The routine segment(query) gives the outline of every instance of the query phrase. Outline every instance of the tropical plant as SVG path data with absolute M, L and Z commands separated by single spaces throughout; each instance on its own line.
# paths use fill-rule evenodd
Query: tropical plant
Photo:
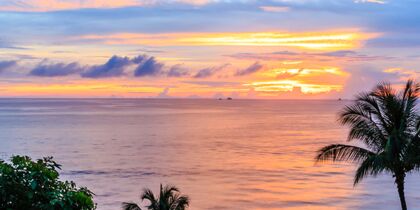
M 0 209 L 11 210 L 35 209 L 52 210 L 91 210 L 97 208 L 92 199 L 93 193 L 86 188 L 77 188 L 75 182 L 64 181 L 60 181 L 57 169 L 60 169 L 60 165 L 53 161 L 52 156 L 34 161 L 30 158 L 26 156 L 13 156 L 8 163 L 0 159 Z
M 370 92 L 362 93 L 358 95 L 353 103 L 345 107 L 339 114 L 339 121 L 344 125 L 348 125 L 350 128 L 348 136 L 348 141 L 356 140 L 360 142 L 359 146 L 354 145 L 336 144 L 326 146 L 319 150 L 315 160 L 320 161 L 330 160 L 335 161 L 347 161 L 359 163 L 354 179 L 354 185 L 358 184 L 363 178 L 369 175 L 375 176 L 383 172 L 391 173 L 395 179 L 398 191 L 402 209 L 406 210 L 407 208 L 404 192 L 404 184 L 406 174 L 414 170 L 420 169 L 420 140 L 419 136 L 420 132 L 420 119 L 416 105 L 420 89 L 420 84 L 413 81 L 409 80 L 402 91 L 398 92 L 388 83 L 380 83 Z
M 143 191 L 141 198 L 142 201 L 147 200 L 149 203 L 149 205 L 145 207 L 149 210 L 186 210 L 189 205 L 190 201 L 189 197 L 184 195 L 180 195 L 179 190 L 177 187 L 167 185 L 163 188 L 161 183 L 160 188 L 159 196 L 155 196 L 151 190 L 146 188 Z M 123 210 L 142 210 L 138 204 L 131 202 L 124 202 L 122 205 Z

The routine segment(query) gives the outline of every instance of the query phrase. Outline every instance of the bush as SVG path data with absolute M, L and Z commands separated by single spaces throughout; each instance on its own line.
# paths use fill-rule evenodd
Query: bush
M 91 210 L 96 208 L 96 205 L 93 201 L 93 193 L 86 188 L 77 188 L 75 183 L 71 181 L 59 181 L 59 174 L 57 170 L 61 169 L 59 165 L 50 157 L 45 158 L 34 161 L 29 157 L 25 156 L 14 156 L 10 159 L 10 163 L 0 160 L 0 209 L 11 210 L 28 210 L 32 209 L 53 210 Z

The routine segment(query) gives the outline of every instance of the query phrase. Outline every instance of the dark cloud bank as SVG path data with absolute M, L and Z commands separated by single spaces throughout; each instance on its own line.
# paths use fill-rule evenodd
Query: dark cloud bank
M 13 67 L 17 65 L 17 62 L 15 61 L 0 61 L 0 73 Z
M 154 56 L 141 55 L 132 58 L 113 55 L 108 61 L 103 64 L 99 65 L 84 66 L 77 62 L 67 63 L 49 63 L 46 59 L 30 70 L 29 75 L 31 76 L 44 77 L 56 77 L 72 75 L 79 75 L 84 78 L 101 78 L 118 77 L 126 75 L 131 75 L 135 77 L 157 76 L 176 77 L 208 78 L 213 76 L 218 72 L 229 66 L 231 64 L 224 64 L 217 66 L 210 67 L 202 69 L 193 74 L 182 64 L 176 64 L 165 69 L 165 64 L 158 61 Z M 262 65 L 257 62 L 246 69 L 240 71 L 234 76 L 250 74 L 257 71 L 262 68 Z M 4 67 L 2 69 L 2 65 L 10 64 L 6 63 L 2 64 L 0 61 L 0 72 Z
M 79 73 L 83 71 L 83 67 L 81 66 L 76 62 L 71 63 L 67 64 L 61 63 L 47 64 L 43 62 L 42 62 L 29 72 L 29 75 L 35 76 L 48 77 L 53 77 L 66 76 L 72 74 Z
M 164 64 L 157 61 L 154 57 L 150 57 L 146 55 L 140 55 L 134 58 L 124 57 L 113 55 L 106 63 L 99 65 L 87 66 L 83 66 L 76 62 L 70 63 L 69 64 L 63 63 L 48 63 L 44 61 L 39 64 L 28 73 L 32 76 L 45 77 L 52 77 L 65 76 L 77 74 L 80 74 L 81 77 L 88 78 L 98 78 L 117 77 L 122 76 L 128 74 L 127 71 L 130 68 L 134 68 L 134 73 L 132 74 L 136 77 L 153 76 L 161 74 L 164 74 L 163 69 Z M 0 71 L 2 68 L 0 62 Z

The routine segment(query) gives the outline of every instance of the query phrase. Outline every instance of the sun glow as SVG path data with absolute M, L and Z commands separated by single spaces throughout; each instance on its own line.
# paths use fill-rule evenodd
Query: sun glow
M 329 92 L 334 91 L 340 91 L 343 87 L 340 85 L 332 85 L 310 84 L 306 84 L 296 80 L 274 80 L 276 81 L 254 82 L 246 84 L 244 85 L 247 86 L 253 87 L 255 91 L 260 92 L 276 93 L 283 92 L 288 92 L 298 94 L 313 94 Z

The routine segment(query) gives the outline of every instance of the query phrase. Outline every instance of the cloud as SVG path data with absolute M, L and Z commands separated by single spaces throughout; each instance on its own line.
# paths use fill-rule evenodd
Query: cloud
M 97 34 L 78 36 L 72 37 L 73 40 L 84 42 L 94 42 L 111 45 L 122 45 L 145 44 L 159 46 L 267 46 L 288 47 L 318 50 L 327 50 L 352 49 L 360 47 L 360 43 L 366 40 L 376 37 L 378 34 L 370 33 L 366 33 L 353 29 L 348 29 L 347 31 L 337 32 L 333 32 L 329 31 L 325 32 L 310 31 L 304 32 L 263 32 L 249 33 L 239 32 L 233 33 L 229 32 L 223 33 L 172 33 L 168 34 L 162 33 L 158 34 L 136 33 Z
M 111 77 L 122 76 L 124 73 L 125 68 L 133 62 L 127 57 L 112 56 L 105 64 L 90 67 L 88 70 L 82 73 L 82 77 L 95 78 Z
M 189 76 L 189 72 L 180 64 L 172 66 L 168 71 L 163 71 L 164 64 L 156 60 L 155 57 L 150 57 L 146 55 L 141 55 L 130 58 L 115 55 L 108 59 L 106 63 L 100 65 L 82 66 L 78 62 L 66 63 L 46 63 L 46 59 L 36 66 L 30 71 L 29 75 L 43 77 L 54 77 L 67 76 L 73 74 L 80 74 L 81 77 L 88 78 L 101 78 L 118 77 L 126 75 L 134 69 L 133 76 L 137 77 L 150 76 L 159 76 L 178 77 Z M 9 67 L 16 64 L 15 60 L 14 61 L 0 62 L 0 72 Z
M 390 82 L 394 84 L 402 84 L 406 79 L 410 78 L 415 79 L 419 79 L 420 74 L 415 72 L 403 70 L 398 68 L 383 70 L 380 69 L 371 65 L 354 65 L 348 67 L 350 75 L 349 79 L 346 82 L 344 86 L 343 93 L 346 97 L 351 97 L 358 92 L 370 90 L 372 88 L 378 83 L 384 81 Z
M 366 45 L 367 47 L 378 48 L 419 48 L 420 46 L 420 39 L 418 34 L 414 37 L 409 37 L 406 33 L 405 35 L 399 36 L 388 36 L 371 40 L 367 41 Z
M 148 57 L 145 55 L 140 55 L 131 59 L 127 57 L 122 57 L 114 55 L 104 64 L 102 65 L 98 65 L 90 67 L 86 71 L 81 74 L 82 77 L 93 78 L 117 77 L 125 74 L 125 72 L 126 68 L 130 66 L 135 64 L 139 64 L 139 65 Z
M 358 3 L 370 3 L 381 4 L 385 4 L 386 2 L 382 0 L 356 0 L 353 2 Z
M 164 90 L 157 95 L 157 98 L 170 98 L 169 94 L 170 88 L 168 87 L 167 86 Z
M 295 71 L 287 71 L 280 73 L 277 75 L 277 79 L 283 80 L 288 79 L 290 79 L 294 77 L 299 76 L 299 74 L 304 70 L 302 69 L 298 69 Z
M 134 76 L 136 77 L 151 76 L 157 75 L 162 73 L 162 71 L 164 64 L 157 61 L 156 61 L 154 57 L 150 57 L 142 63 L 138 65 L 134 72 Z
M 17 62 L 15 61 L 0 61 L 0 73 L 1 73 L 17 65 Z
M 76 74 L 80 73 L 80 76 L 86 78 L 100 78 L 117 77 L 122 76 L 127 74 L 127 70 L 131 67 L 136 67 L 136 72 L 135 76 L 151 75 L 157 73 L 154 71 L 160 71 L 163 65 L 155 61 L 154 57 L 150 57 L 146 55 L 140 55 L 136 57 L 130 58 L 115 55 L 108 59 L 106 63 L 99 65 L 83 66 L 76 62 L 68 63 L 70 64 L 62 63 L 58 63 L 48 64 L 43 61 L 30 71 L 29 75 L 35 76 L 46 77 L 52 77 L 67 76 L 72 74 Z
M 31 60 L 40 59 L 37 57 L 32 55 L 22 54 L 18 54 L 10 53 L 9 56 L 13 57 L 19 60 Z
M 263 65 L 258 62 L 256 62 L 254 63 L 245 69 L 241 70 L 237 72 L 236 72 L 235 76 L 242 76 L 251 74 L 256 72 L 262 69 L 263 67 Z
M 185 81 L 182 83 L 193 84 L 202 86 L 211 87 L 228 87 L 241 85 L 243 83 L 237 82 L 219 81 Z
M 214 2 L 214 0 L 120 0 L 116 1 L 106 0 L 85 0 L 81 1 L 77 0 L 45 0 L 41 1 L 37 0 L 1 0 L 4 1 L 0 3 L 0 11 L 9 11 L 32 12 L 43 12 L 50 11 L 71 10 L 86 9 L 91 8 L 106 9 L 128 7 L 151 6 L 161 4 L 179 3 L 184 4 L 199 5 L 203 5 L 209 3 Z
M 294 92 L 315 94 L 322 93 L 328 93 L 334 91 L 338 91 L 341 89 L 341 85 L 329 84 L 306 83 L 306 82 L 295 80 L 272 80 L 274 81 L 253 82 L 245 85 L 253 89 L 258 92 L 270 93 L 271 94 L 278 94 L 282 92 Z
M 170 77 L 182 77 L 189 76 L 190 74 L 188 70 L 181 64 L 176 64 L 171 67 L 167 73 L 167 76 Z
M 298 52 L 288 51 L 282 51 L 267 53 L 239 53 L 226 56 L 232 57 L 238 59 L 254 59 L 270 61 L 273 60 L 296 60 L 325 61 L 344 61 L 348 62 L 363 61 L 388 60 L 387 61 L 394 59 L 394 57 L 387 56 L 373 55 L 368 55 L 349 50 L 340 50 L 338 51 L 334 51 L 322 53 Z
M 414 79 L 419 80 L 420 78 L 420 70 L 414 70 L 402 68 L 398 68 L 398 67 L 396 68 L 389 68 L 384 70 L 383 72 L 388 73 L 392 73 L 397 75 L 400 79 L 405 81 L 409 79 Z
M 143 6 L 131 6 L 127 4 L 121 7 L 114 4 L 123 4 L 124 0 L 116 2 L 107 0 L 97 0 L 96 7 L 92 0 L 75 1 L 69 0 L 60 2 L 73 2 L 75 10 L 34 13 L 19 12 L 12 15 L 6 15 L 0 19 L 0 24 L 4 30 L 3 36 L 19 43 L 23 40 L 27 43 L 40 43 L 36 41 L 47 43 L 73 43 L 77 41 L 84 43 L 95 40 L 69 40 L 69 36 L 79 37 L 93 34 L 105 36 L 101 41 L 108 44 L 122 42 L 118 37 L 109 37 L 109 35 L 122 34 L 136 34 L 151 35 L 151 38 L 145 38 L 140 36 L 124 42 L 141 44 L 145 41 L 152 42 L 156 34 L 167 34 L 191 32 L 227 32 L 228 37 L 242 31 L 265 32 L 269 29 L 277 29 L 284 34 L 299 35 L 298 31 L 309 34 L 329 30 L 334 33 L 347 28 L 357 28 L 356 33 L 367 28 L 372 24 L 376 24 L 374 18 L 368 18 L 367 14 L 377 11 L 378 7 L 383 8 L 387 13 L 377 15 L 388 17 L 392 15 L 389 11 L 397 12 L 398 8 L 390 4 L 383 5 L 371 4 L 356 4 L 351 0 L 335 0 L 321 1 L 317 0 L 297 1 L 257 1 L 253 0 L 233 1 L 226 0 L 196 1 L 187 1 L 192 4 L 185 4 L 180 1 L 171 0 L 163 1 L 155 0 L 154 3 Z M 313 47 L 318 44 L 318 48 L 324 44 L 333 45 L 352 42 L 357 43 L 364 40 L 356 36 L 356 40 L 346 40 L 338 39 L 333 42 L 320 43 L 322 40 L 309 41 Z M 23 3 L 16 7 L 22 7 L 19 11 L 37 10 L 36 8 L 46 4 L 32 4 L 35 0 L 19 0 Z M 273 40 L 282 42 L 277 44 L 268 42 L 272 36 L 266 39 L 258 38 L 266 45 L 270 44 L 283 45 L 289 44 L 298 45 L 308 44 L 303 41 L 299 43 L 285 43 L 285 40 L 278 37 Z M 252 37 L 239 36 L 239 41 L 243 44 L 251 44 Z M 283 10 L 280 8 L 290 8 L 291 12 L 268 12 L 261 9 L 261 7 L 271 10 Z M 0 4 L 0 8 L 10 6 L 14 0 L 2 0 Z M 204 37 L 207 45 L 227 44 L 211 42 L 214 37 Z M 93 8 L 88 6 L 92 3 L 94 7 L 102 9 L 78 9 L 80 4 L 84 8 Z M 53 28 L 53 30 L 44 30 L 45 27 Z M 200 6 L 196 6 L 199 2 L 205 2 Z M 71 23 L 61 27 L 71 19 Z M 269 21 L 274 19 L 288 21 Z M 144 4 L 145 1 L 135 0 Z M 136 24 L 140 27 L 131 27 Z M 26 39 L 29 35 L 32 39 Z M 29 44 L 25 46 L 35 46 Z
M 13 44 L 0 39 L 0 49 L 3 49 L 1 48 L 5 49 L 20 50 L 25 50 L 30 48 L 28 48 L 18 46 L 16 46 Z
M 102 0 L 92 0 L 74 1 L 52 0 L 45 0 L 41 1 L 37 0 L 4 0 L 0 5 L 0 11 L 10 11 L 33 12 L 55 11 L 60 10 L 67 10 L 87 8 L 111 8 L 133 6 L 139 6 L 141 1 L 131 0 L 120 0 L 116 1 Z
M 223 65 L 212 67 L 205 68 L 198 71 L 193 77 L 196 78 L 207 78 L 212 76 L 219 71 L 223 70 L 225 68 L 231 64 L 223 64 Z
M 65 76 L 77 73 L 82 72 L 84 68 L 80 66 L 77 62 L 69 63 L 70 64 L 60 63 L 46 64 L 44 60 L 29 72 L 29 75 L 33 76 L 46 77 L 54 77 Z
M 146 55 L 140 55 L 133 58 L 114 56 L 108 60 L 108 62 L 102 65 L 90 67 L 87 71 L 82 74 L 83 77 L 97 78 L 106 77 L 116 77 L 121 76 L 126 74 L 126 69 L 132 66 L 135 66 L 134 73 L 135 77 L 153 76 L 164 75 L 166 72 L 163 71 L 164 64 L 157 61 L 155 57 L 150 57 Z M 174 65 L 167 73 L 168 76 L 180 76 L 184 73 L 181 71 L 180 66 Z
M 260 9 L 267 12 L 286 12 L 290 11 L 290 8 L 289 7 L 275 6 L 261 6 Z

